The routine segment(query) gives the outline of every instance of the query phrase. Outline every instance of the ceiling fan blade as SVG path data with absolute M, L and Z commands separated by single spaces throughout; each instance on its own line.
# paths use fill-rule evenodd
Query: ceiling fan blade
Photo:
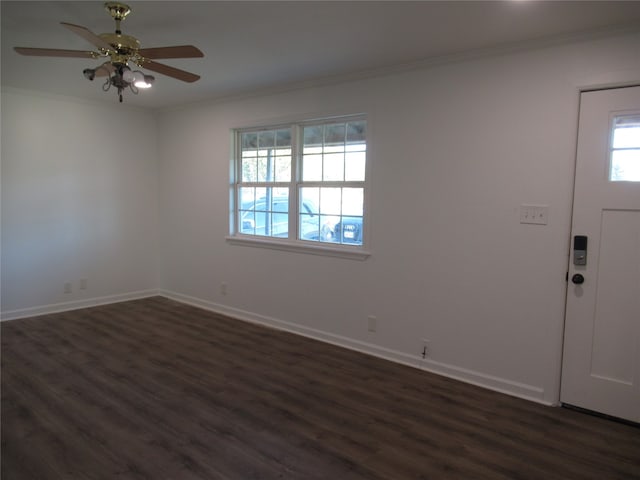
M 111 50 L 114 48 L 112 46 L 100 37 L 89 30 L 85 27 L 68 23 L 61 22 L 62 25 L 74 33 L 78 35 L 97 47 L 106 50 Z
M 83 58 L 97 58 L 99 55 L 95 52 L 90 51 L 72 50 L 58 49 L 36 48 L 18 47 L 14 47 L 14 50 L 21 55 L 32 56 L 66 57 Z
M 185 82 L 191 83 L 197 81 L 200 77 L 200 76 L 189 72 L 172 67 L 150 60 L 144 60 L 140 66 L 147 69 L 160 73 Z
M 142 57 L 152 59 L 188 58 L 192 58 L 203 57 L 204 55 L 199 49 L 191 45 L 185 45 L 181 46 L 161 47 L 140 49 L 138 52 Z

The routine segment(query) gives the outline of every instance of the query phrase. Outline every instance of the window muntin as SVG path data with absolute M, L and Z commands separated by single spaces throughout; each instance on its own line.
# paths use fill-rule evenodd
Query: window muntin
M 610 163 L 609 180 L 614 182 L 623 181 L 640 182 L 640 115 L 624 115 L 615 117 L 613 121 L 611 146 L 610 153 Z
M 363 117 L 303 123 L 283 127 L 254 130 L 241 130 L 236 132 L 236 166 L 237 170 L 235 186 L 237 234 L 249 236 L 277 238 L 324 244 L 362 246 L 365 196 L 366 152 L 366 121 Z

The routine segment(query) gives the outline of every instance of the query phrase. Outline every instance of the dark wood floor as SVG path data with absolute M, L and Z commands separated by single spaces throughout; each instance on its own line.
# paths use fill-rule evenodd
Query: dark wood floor
M 298 336 L 233 320 L 158 297 L 142 300 L 2 323 L 2 480 L 109 479 L 241 480 L 254 479 L 394 479 L 640 479 L 640 429 L 564 409 L 546 407 Z

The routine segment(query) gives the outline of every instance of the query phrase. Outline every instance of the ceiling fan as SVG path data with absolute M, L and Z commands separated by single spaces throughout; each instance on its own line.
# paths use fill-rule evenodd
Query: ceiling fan
M 205 56 L 199 49 L 191 45 L 149 48 L 140 49 L 140 43 L 135 37 L 122 34 L 120 24 L 132 10 L 128 5 L 117 2 L 106 2 L 104 6 L 116 23 L 115 33 L 95 34 L 85 27 L 64 22 L 60 24 L 97 47 L 97 51 L 72 50 L 41 48 L 13 47 L 15 51 L 21 55 L 36 56 L 89 58 L 93 59 L 110 58 L 97 67 L 84 69 L 83 74 L 89 80 L 93 81 L 95 77 L 107 76 L 102 90 L 107 91 L 113 86 L 118 90 L 119 102 L 123 101 L 123 92 L 127 87 L 136 95 L 141 88 L 149 88 L 154 81 L 154 77 L 139 70 L 132 70 L 129 64 L 156 72 L 189 83 L 197 81 L 201 76 L 154 61 L 156 59 L 195 58 Z

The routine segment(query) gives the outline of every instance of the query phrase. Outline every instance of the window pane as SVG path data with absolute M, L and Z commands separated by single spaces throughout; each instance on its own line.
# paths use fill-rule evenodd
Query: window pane
M 309 213 L 318 212 L 318 206 L 320 202 L 320 189 L 316 187 L 304 187 L 299 189 L 299 197 L 302 203 L 300 209 L 302 213 Z M 306 207 L 307 212 L 303 212 L 305 205 Z
M 283 150 L 283 156 L 275 156 L 275 182 L 287 182 L 291 181 L 291 150 L 289 149 L 287 150 Z
M 365 145 L 366 139 L 366 121 L 347 122 L 347 137 L 346 142 L 349 144 L 359 143 L 360 144 Z
M 640 115 L 627 115 L 614 118 L 613 149 L 627 148 L 640 148 Z
M 365 177 L 366 155 L 365 151 L 350 151 L 348 146 L 345 158 L 345 181 L 364 181 Z
M 315 241 L 319 240 L 319 224 L 320 218 L 318 215 L 300 214 L 299 219 L 299 239 Z
M 610 181 L 629 181 L 636 182 L 640 181 L 640 149 L 632 149 L 628 150 L 613 150 L 611 158 L 611 164 Z
M 257 158 L 253 157 L 247 158 L 242 158 L 242 182 L 253 182 L 257 181 Z
M 338 145 L 343 146 L 345 142 L 345 124 L 335 124 L 333 125 L 326 125 L 325 128 L 324 142 L 326 146 Z
M 333 242 L 335 226 L 339 219 L 339 216 L 329 215 L 320 215 L 320 232 L 319 241 L 328 242 Z
M 346 129 L 347 133 L 346 144 L 345 171 L 345 180 L 350 181 L 365 181 L 366 151 L 366 121 L 358 121 L 356 122 L 349 122 Z
M 323 175 L 322 179 L 325 181 L 344 181 L 344 155 L 345 133 L 345 123 L 325 125 L 324 144 L 323 151 L 324 155 L 323 162 Z
M 322 155 L 312 154 L 314 155 L 304 155 L 302 165 L 302 177 L 303 181 L 318 181 L 322 180 Z
M 344 153 L 325 153 L 323 161 L 323 181 L 340 181 L 344 180 Z
M 253 202 L 255 195 L 255 187 L 243 187 L 239 189 L 239 194 L 240 208 L 245 210 L 249 207 L 249 203 Z
M 250 149 L 256 149 L 258 145 L 257 138 L 257 133 L 253 132 L 241 133 L 241 147 L 243 151 Z
M 258 132 L 258 148 L 263 149 L 267 148 L 268 149 L 273 149 L 275 146 L 275 137 L 276 131 L 267 131 L 263 132 Z
M 257 165 L 257 181 L 262 182 L 269 181 L 273 181 L 272 172 L 272 160 L 267 158 L 266 156 L 262 156 L 258 158 Z M 261 151 L 261 153 L 265 153 L 267 151 Z
M 255 214 L 253 210 L 253 206 L 255 197 L 255 188 L 251 187 L 244 187 L 239 189 L 239 203 L 240 207 L 238 211 L 239 221 L 239 232 L 247 234 L 255 234 Z
M 305 240 L 318 240 L 320 228 L 320 220 L 318 208 L 320 195 L 319 188 L 301 188 L 299 192 L 300 203 L 299 206 L 299 216 L 298 220 L 299 226 L 299 238 Z
M 640 181 L 640 115 L 619 116 L 614 119 L 609 179 L 612 181 L 631 181 L 636 182 Z
M 319 212 L 322 214 L 339 215 L 341 214 L 342 192 L 342 188 L 321 187 L 320 190 L 320 207 Z
M 614 132 L 614 138 L 613 145 L 614 149 L 629 148 L 640 148 L 640 125 L 635 127 L 630 127 L 616 128 Z
M 362 245 L 362 217 L 342 217 L 341 221 L 336 226 L 334 230 L 334 237 L 336 242 L 344 244 Z
M 363 188 L 343 188 L 342 215 L 359 216 L 363 216 L 363 212 L 364 192 Z
M 284 196 L 280 195 L 272 199 L 272 206 L 271 225 L 270 232 L 272 236 L 287 237 L 288 235 L 288 213 L 289 209 L 288 196 Z
M 306 126 L 303 131 L 303 138 L 304 148 L 316 146 L 314 147 L 322 146 L 323 142 L 323 126 Z
M 276 147 L 291 147 L 291 129 L 281 129 L 276 132 Z

